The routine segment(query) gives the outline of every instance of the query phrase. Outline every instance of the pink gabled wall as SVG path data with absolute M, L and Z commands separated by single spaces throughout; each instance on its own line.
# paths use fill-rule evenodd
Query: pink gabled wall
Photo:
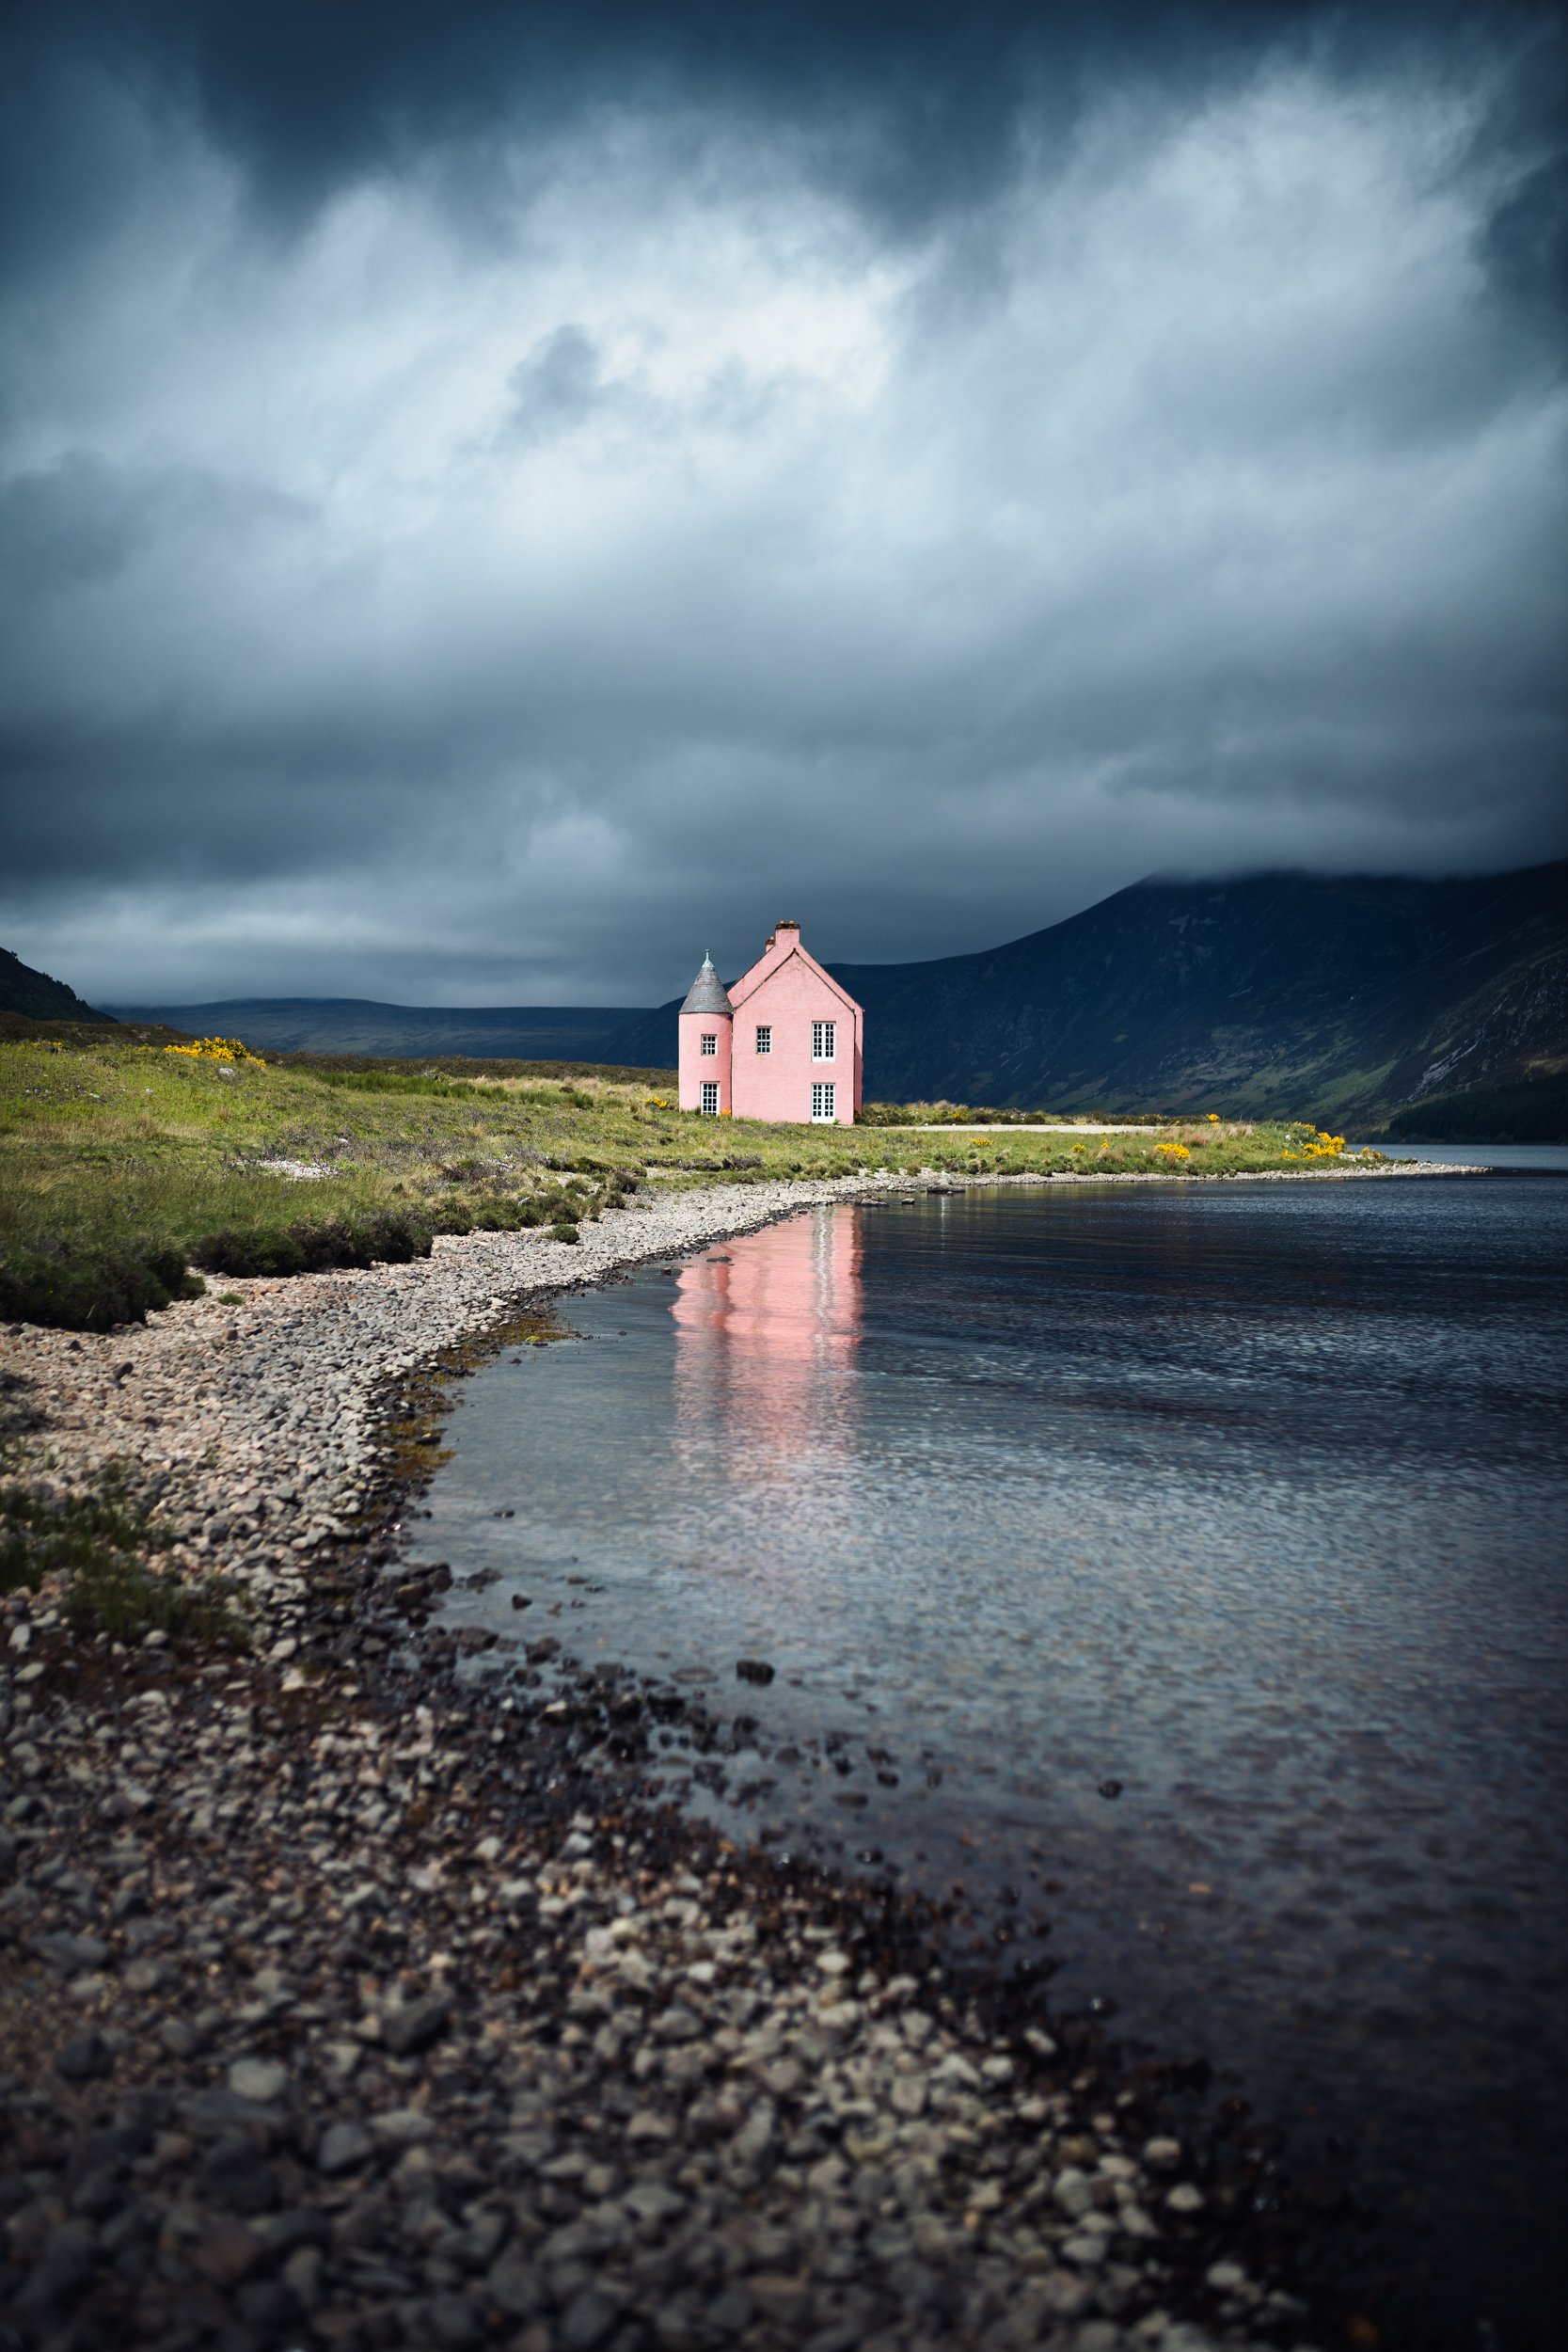
M 682 1012 L 679 1016 L 679 1108 L 684 1111 L 698 1111 L 701 1107 L 700 1084 L 717 1080 L 720 1087 L 720 1114 L 732 1111 L 732 1017 L 719 1013 Z M 715 1034 L 718 1042 L 715 1057 L 703 1057 L 700 1040 L 705 1033 Z
M 861 1106 L 863 1018 L 861 1009 L 803 948 L 796 927 L 782 924 L 759 961 L 728 991 L 734 1012 L 730 1094 L 735 1116 L 775 1121 L 810 1122 L 812 1083 L 831 1080 L 835 1086 L 834 1123 L 852 1125 Z M 812 1059 L 812 1025 L 824 1020 L 835 1023 L 835 1057 L 820 1063 Z M 762 1024 L 772 1027 L 772 1051 L 765 1057 L 755 1053 L 755 1032 Z M 685 1104 L 685 1051 L 683 1042 L 683 1108 Z

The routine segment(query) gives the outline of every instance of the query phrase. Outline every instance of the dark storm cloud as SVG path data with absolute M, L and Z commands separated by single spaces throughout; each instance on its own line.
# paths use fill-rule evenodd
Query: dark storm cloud
M 1433 869 L 1546 856 L 1561 846 L 1564 474 L 1562 41 L 1544 10 L 937 7 L 117 6 L 13 13 L 0 453 L 0 753 L 8 784 L 0 937 L 101 997 L 266 990 L 629 1001 L 678 986 L 695 942 L 734 961 L 788 902 L 825 952 L 860 958 L 949 952 L 1031 928 L 1149 868 L 1290 862 Z
M 1171 97 L 1242 69 L 1266 42 L 1351 73 L 1405 52 L 1418 63 L 1437 43 L 1475 55 L 1538 38 L 1550 16 L 1530 5 L 1473 8 L 1415 0 L 1330 7 L 1265 0 L 1099 0 L 1089 8 L 1015 0 L 277 0 L 265 7 L 236 7 L 227 0 L 134 0 L 83 12 L 81 24 L 102 25 L 126 65 L 143 64 L 195 99 L 214 134 L 245 157 L 268 199 L 284 209 L 313 208 L 345 180 L 397 169 L 429 146 L 470 145 L 500 131 L 549 137 L 607 100 L 675 109 L 695 106 L 810 135 L 819 168 L 837 174 L 890 219 L 926 219 L 932 210 L 991 193 L 1016 167 L 1020 138 L 1063 123 L 1105 81 L 1137 72 Z

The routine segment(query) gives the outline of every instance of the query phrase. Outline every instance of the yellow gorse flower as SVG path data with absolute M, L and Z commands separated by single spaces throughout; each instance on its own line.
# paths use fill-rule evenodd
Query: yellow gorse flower
M 250 1051 L 242 1041 L 209 1037 L 188 1045 L 170 1045 L 164 1048 L 165 1053 L 193 1059 L 206 1059 L 226 1064 L 245 1063 L 261 1068 L 266 1066 L 263 1058 Z
M 1344 1151 L 1345 1137 L 1331 1135 L 1328 1131 L 1307 1129 L 1308 1140 L 1304 1141 L 1301 1155 L 1305 1159 L 1336 1157 Z

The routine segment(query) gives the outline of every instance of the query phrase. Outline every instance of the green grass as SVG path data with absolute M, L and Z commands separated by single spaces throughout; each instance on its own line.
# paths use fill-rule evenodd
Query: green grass
M 1031 1135 L 999 1123 L 980 1137 L 874 1123 L 847 1129 L 705 1120 L 673 1108 L 673 1090 L 627 1078 L 524 1065 L 429 1063 L 341 1070 L 307 1056 L 226 1066 L 81 1026 L 55 1051 L 39 1038 L 0 1040 L 0 1317 L 104 1329 L 200 1289 L 205 1278 L 277 1275 L 425 1255 L 435 1233 L 546 1227 L 562 1240 L 619 1207 L 652 1171 L 669 1184 L 850 1174 L 863 1168 L 1006 1174 L 1037 1171 L 1235 1173 L 1277 1167 L 1297 1137 L 1286 1126 L 1190 1121 L 1126 1136 Z M 276 1160 L 329 1171 L 305 1182 L 265 1164 Z
M 121 1472 L 110 1469 L 87 1495 L 52 1496 L 23 1485 L 0 1485 L 0 1595 L 38 1587 L 55 1578 L 61 1613 L 78 1634 L 101 1633 L 129 1645 L 158 1630 L 177 1648 L 213 1645 L 237 1649 L 246 1646 L 246 1630 L 240 1613 L 213 1580 L 187 1581 L 166 1561 L 157 1564 L 170 1538 L 152 1518 L 150 1504 L 132 1492 Z

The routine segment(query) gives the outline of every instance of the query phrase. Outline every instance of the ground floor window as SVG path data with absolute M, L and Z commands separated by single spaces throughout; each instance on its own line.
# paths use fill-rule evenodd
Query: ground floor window
M 813 1121 L 832 1121 L 836 1120 L 835 1101 L 835 1085 L 832 1082 L 816 1082 L 812 1085 L 812 1103 L 811 1117 Z
M 717 1082 L 703 1082 L 701 1086 L 701 1113 L 708 1115 L 718 1115 L 720 1108 L 720 1089 Z
M 758 1055 L 771 1055 L 771 1026 L 768 1025 L 759 1025 L 755 1033 L 755 1050 Z

